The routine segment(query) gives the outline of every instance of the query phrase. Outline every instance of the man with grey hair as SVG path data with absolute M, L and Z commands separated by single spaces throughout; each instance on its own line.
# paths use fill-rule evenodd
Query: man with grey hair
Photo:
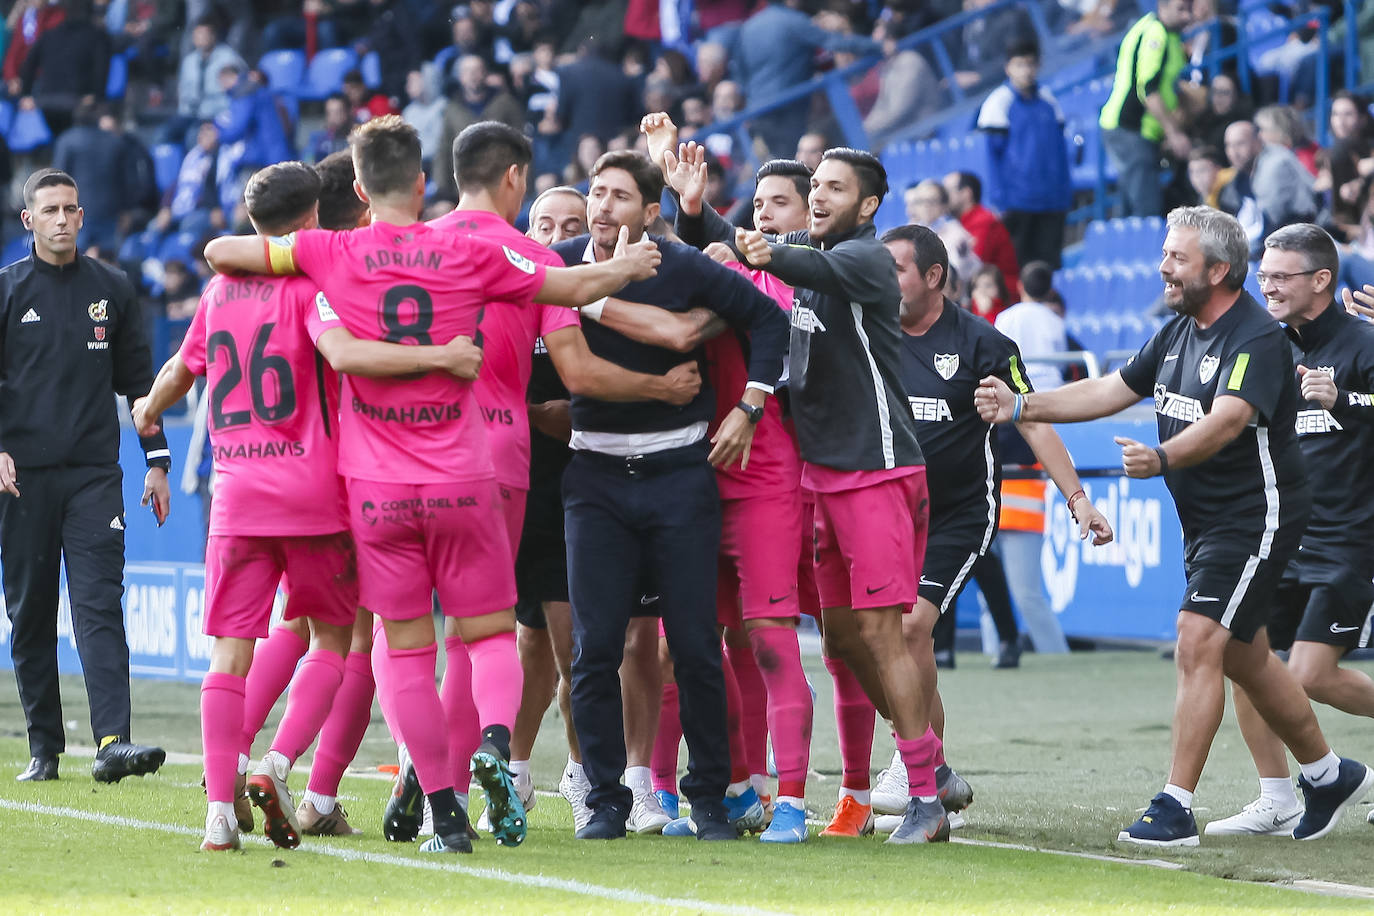
M 1362 798 L 1374 783 L 1374 772 L 1359 762 L 1338 757 L 1327 744 L 1301 685 L 1271 651 L 1267 631 L 1273 594 L 1306 529 L 1312 501 L 1295 432 L 1298 394 L 1289 343 L 1280 327 L 1243 288 L 1247 267 L 1247 241 L 1238 220 L 1207 206 L 1172 210 L 1160 268 L 1166 303 L 1176 314 L 1122 370 L 1051 391 L 1016 395 L 998 378 L 983 379 L 978 396 L 980 414 L 988 421 L 1078 422 L 1113 415 L 1152 394 L 1161 444 L 1156 448 L 1119 436 L 1125 474 L 1139 479 L 1162 475 L 1174 499 L 1184 536 L 1186 585 L 1177 622 L 1177 694 L 1170 778 L 1140 818 L 1119 834 L 1118 841 L 1153 846 L 1195 846 L 1200 841 L 1192 807 L 1193 794 L 1223 714 L 1225 677 L 1243 688 L 1258 714 L 1300 762 L 1306 807 L 1302 816 L 1283 823 L 1297 839 L 1317 839 L 1332 830 L 1342 810 Z
M 1367 547 L 1374 535 L 1374 394 L 1374 326 L 1334 305 L 1338 254 L 1335 242 L 1321 227 L 1304 222 L 1280 229 L 1267 238 L 1258 276 L 1270 314 L 1284 325 L 1292 345 L 1301 397 L 1296 430 L 1309 478 L 1323 483 L 1313 490 L 1312 514 L 1297 555 L 1280 580 L 1268 629 L 1271 648 L 1290 651 L 1288 667 L 1310 698 L 1355 715 L 1374 717 L 1374 682 L 1366 673 L 1338 665 L 1348 650 L 1369 645 L 1368 614 L 1374 599 L 1374 564 Z M 1233 685 L 1237 719 L 1260 776 L 1260 796 L 1234 816 L 1206 824 L 1207 835 L 1275 835 L 1302 813 L 1293 789 L 1282 741 L 1259 714 L 1243 688 Z

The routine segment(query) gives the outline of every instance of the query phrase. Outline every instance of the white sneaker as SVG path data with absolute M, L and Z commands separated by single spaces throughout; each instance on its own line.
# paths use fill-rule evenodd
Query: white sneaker
M 634 792 L 632 808 L 626 824 L 626 828 L 640 834 L 652 834 L 661 833 L 664 827 L 673 820 L 663 808 L 658 799 L 650 788 L 646 788 L 641 792 Z
M 1261 797 L 1248 804 L 1236 815 L 1207 823 L 1203 834 L 1214 836 L 1235 835 L 1290 836 L 1304 811 L 1301 805 L 1290 808 L 1282 807 L 1272 799 Z
M 875 815 L 904 815 L 910 799 L 906 768 L 898 752 L 894 751 L 890 765 L 880 773 L 871 793 L 871 803 Z
M 568 802 L 572 810 L 575 831 L 580 830 L 590 821 L 593 812 L 586 804 L 586 799 L 590 789 L 590 784 L 583 772 L 575 776 L 571 766 L 566 766 L 559 783 L 559 792 Z
M 220 851 L 237 850 L 241 848 L 241 842 L 240 831 L 236 823 L 222 813 L 210 818 L 207 822 L 204 838 L 200 848 L 205 851 Z

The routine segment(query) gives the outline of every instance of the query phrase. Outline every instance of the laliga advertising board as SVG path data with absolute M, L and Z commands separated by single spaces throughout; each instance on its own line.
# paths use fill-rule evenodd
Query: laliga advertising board
M 1077 539 L 1076 527 L 1056 491 L 1047 487 L 1047 522 L 1041 564 L 1046 590 L 1066 634 L 1090 638 L 1172 640 L 1183 586 L 1181 534 L 1171 499 L 1161 479 L 1085 478 L 1085 489 L 1116 531 L 1115 543 L 1098 549 Z M 149 512 L 138 505 L 142 487 L 142 456 L 132 429 L 124 428 L 120 463 L 124 469 L 126 560 L 124 606 L 133 677 L 199 681 L 207 670 L 211 640 L 203 635 L 204 603 L 203 531 L 199 498 L 181 492 L 180 485 L 190 432 L 189 426 L 173 424 L 166 431 L 174 457 L 172 514 L 164 528 L 158 530 Z M 1153 416 L 1144 413 L 1138 422 L 1116 420 L 1057 427 L 1080 468 L 1119 468 L 1120 454 L 1111 437 L 1122 434 L 1146 442 L 1156 442 Z M 64 580 L 62 587 L 58 629 L 59 669 L 65 673 L 80 673 Z M 10 668 L 8 615 L 0 615 L 0 668 Z M 971 610 L 977 603 L 968 594 L 960 604 Z M 976 616 L 962 622 L 976 626 Z M 274 616 L 280 616 L 280 594 Z

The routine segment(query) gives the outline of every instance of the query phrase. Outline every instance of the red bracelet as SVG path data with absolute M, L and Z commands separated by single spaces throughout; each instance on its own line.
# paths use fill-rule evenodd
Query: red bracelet
M 1068 497 L 1066 504 L 1072 516 L 1073 512 L 1074 502 L 1081 497 L 1086 497 L 1086 493 L 1083 489 L 1079 489 Z

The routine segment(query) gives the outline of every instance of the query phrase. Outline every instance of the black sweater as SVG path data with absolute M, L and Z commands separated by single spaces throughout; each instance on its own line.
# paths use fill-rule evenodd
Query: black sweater
M 31 251 L 30 256 L 0 270 L 0 451 L 8 452 L 19 468 L 117 464 L 120 442 L 115 393 L 134 399 L 148 393 L 153 379 L 152 361 L 137 297 L 124 273 L 81 255 L 71 264 L 58 267 L 38 259 Z M 160 433 L 141 441 L 150 466 L 169 467 L 170 461 L 165 436 Z
M 749 381 L 775 387 L 781 372 L 789 334 L 786 317 L 772 299 L 755 288 L 747 279 L 688 246 L 655 238 L 663 257 L 656 278 L 627 285 L 615 298 L 654 305 L 677 313 L 696 307 L 709 308 L 737 329 L 749 332 Z M 705 383 L 695 399 L 681 407 L 658 401 L 612 403 L 576 395 L 572 399 L 572 425 L 576 430 L 627 433 L 666 431 L 712 420 L 715 413 L 714 392 Z M 685 360 L 705 358 L 703 347 L 687 354 L 640 343 L 592 321 L 584 321 L 582 327 L 590 352 L 626 369 L 661 376 Z M 586 235 L 556 245 L 553 249 L 570 266 L 582 263 L 589 239 Z

